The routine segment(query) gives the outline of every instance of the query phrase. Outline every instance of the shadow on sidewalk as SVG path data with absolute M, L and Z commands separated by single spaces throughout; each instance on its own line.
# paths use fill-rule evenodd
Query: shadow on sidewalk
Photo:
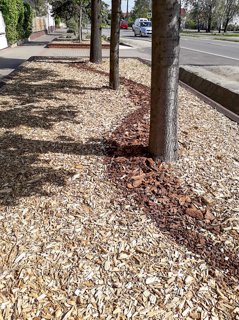
M 44 46 L 44 48 L 47 47 L 47 46 L 49 42 L 50 41 L 29 41 L 25 43 L 20 46 L 28 46 L 26 47 L 33 46 Z
M 0 73 L 1 71 L 1 70 L 8 69 L 15 69 L 21 64 L 26 61 L 24 60 L 26 59 L 10 58 L 0 57 Z

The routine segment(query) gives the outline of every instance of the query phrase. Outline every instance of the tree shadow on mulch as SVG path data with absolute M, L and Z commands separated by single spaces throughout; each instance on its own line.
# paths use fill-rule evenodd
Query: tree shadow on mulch
M 0 148 L 0 205 L 7 206 L 16 204 L 20 198 L 34 195 L 43 196 L 52 196 L 51 192 L 46 192 L 43 187 L 47 184 L 52 185 L 62 186 L 76 173 L 76 169 L 72 166 L 72 170 L 60 169 L 55 169 L 50 162 L 55 160 L 53 156 L 50 160 L 41 159 L 41 154 L 46 154 L 49 152 L 54 154 L 93 155 L 103 156 L 103 149 L 102 140 L 96 140 L 90 139 L 88 143 L 82 144 L 74 142 L 71 137 L 65 136 L 59 136 L 57 141 L 50 141 L 27 139 L 17 134 L 13 134 L 9 131 L 4 135 L 0 137 Z
M 52 153 L 57 154 L 90 155 L 102 155 L 103 141 L 99 140 L 89 139 L 85 144 L 81 143 L 75 142 L 73 138 L 64 134 L 64 131 L 58 136 L 54 142 L 41 139 L 28 139 L 11 130 L 22 126 L 27 133 L 27 128 L 32 129 L 39 129 L 49 130 L 53 128 L 55 124 L 62 122 L 77 124 L 83 123 L 77 117 L 81 112 L 80 108 L 70 105 L 63 94 L 69 94 L 69 88 L 71 93 L 83 94 L 87 90 L 105 90 L 105 86 L 97 87 L 86 87 L 81 83 L 77 81 L 66 79 L 61 79 L 57 72 L 29 66 L 15 73 L 14 81 L 9 83 L 1 89 L 2 98 L 0 105 L 0 128 L 4 129 L 5 133 L 0 136 L 0 204 L 5 206 L 14 205 L 23 197 L 28 197 L 36 194 L 48 196 L 51 194 L 44 191 L 44 185 L 49 184 L 61 186 L 75 173 L 75 170 L 56 169 L 48 163 L 51 162 L 40 158 L 42 154 Z M 47 100 L 48 106 L 44 105 Z
M 122 190 L 123 194 L 126 199 L 133 199 L 144 212 L 151 217 L 161 231 L 166 232 L 180 245 L 184 246 L 190 251 L 196 254 L 197 257 L 206 261 L 211 267 L 211 272 L 213 275 L 215 268 L 222 269 L 225 273 L 225 281 L 230 282 L 229 276 L 234 276 L 239 277 L 239 260 L 235 253 L 225 249 L 222 243 L 215 244 L 211 237 L 203 235 L 200 229 L 207 229 L 209 232 L 219 234 L 221 231 L 219 223 L 213 215 L 200 201 L 200 199 L 191 199 L 188 195 L 184 193 L 178 181 L 175 180 L 170 177 L 170 170 L 166 169 L 160 162 L 155 163 L 147 152 L 149 132 L 150 88 L 146 86 L 121 77 L 120 82 L 128 89 L 130 97 L 135 104 L 140 106 L 140 108 L 123 119 L 121 125 L 111 134 L 109 139 L 104 141 L 107 148 L 107 155 L 104 159 L 108 169 L 108 177 L 112 181 Z M 89 65 L 76 63 L 74 67 L 90 70 L 104 75 L 108 75 L 107 73 L 93 69 Z

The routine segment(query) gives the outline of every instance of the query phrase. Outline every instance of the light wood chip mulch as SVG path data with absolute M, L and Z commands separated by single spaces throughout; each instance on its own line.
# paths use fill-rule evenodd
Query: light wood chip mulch
M 0 225 L 0 319 L 189 319 L 239 319 L 239 288 L 237 259 L 239 254 L 239 208 L 238 185 L 239 176 L 238 141 L 238 125 L 183 89 L 179 89 L 179 162 L 170 164 L 155 163 L 149 158 L 145 147 L 147 143 L 149 114 L 148 92 L 150 84 L 150 68 L 136 60 L 126 59 L 120 61 L 122 83 L 119 91 L 112 91 L 108 85 L 109 60 L 104 60 L 103 65 L 93 65 L 82 61 L 39 59 L 20 71 L 15 78 L 1 89 L 0 104 L 0 198 L 1 202 Z M 215 261 L 209 261 L 207 255 L 211 250 Z

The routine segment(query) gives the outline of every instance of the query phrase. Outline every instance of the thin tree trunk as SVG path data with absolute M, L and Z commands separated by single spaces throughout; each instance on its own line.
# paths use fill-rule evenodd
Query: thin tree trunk
M 198 0 L 197 7 L 197 27 L 199 34 L 200 32 L 200 22 L 199 7 L 199 0 Z
M 199 12 L 197 15 L 197 23 L 198 31 L 200 34 L 200 25 Z
M 148 149 L 154 159 L 168 162 L 177 160 L 178 156 L 177 121 L 177 108 L 179 68 L 179 41 L 180 19 L 180 0 L 165 0 L 163 1 L 153 1 L 152 24 L 153 29 L 152 34 L 152 66 L 151 89 L 151 103 L 150 126 L 149 146 Z
M 228 23 L 229 23 L 229 19 L 227 17 L 224 29 L 224 33 L 228 32 L 227 31 Z
M 207 32 L 209 32 L 210 34 L 211 28 L 212 14 L 212 9 L 210 5 L 209 9 L 210 11 L 209 12 L 208 21 L 208 25 Z
M 78 18 L 78 37 L 80 44 L 82 41 L 82 8 L 80 4 L 80 10 Z
M 120 84 L 119 75 L 119 48 L 120 28 L 120 24 L 121 4 L 121 0 L 112 0 L 112 10 L 111 27 L 110 48 L 110 85 L 114 90 L 118 89 Z
M 91 32 L 90 53 L 90 62 L 95 63 L 101 63 L 102 61 L 102 49 L 101 28 L 102 23 L 101 10 L 101 0 L 91 0 Z

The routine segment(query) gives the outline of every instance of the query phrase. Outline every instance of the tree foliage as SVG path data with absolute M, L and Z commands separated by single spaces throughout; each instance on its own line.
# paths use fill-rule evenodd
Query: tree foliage
M 239 14 L 239 0 L 187 0 L 187 4 L 190 8 L 190 18 L 197 23 L 198 31 L 201 29 L 206 29 L 207 32 L 209 32 L 213 29 L 218 29 L 220 33 L 221 28 L 223 28 L 225 33 L 228 25 L 236 15 Z
M 62 19 L 66 22 L 71 19 L 77 19 L 78 16 L 80 12 L 79 9 L 80 9 L 76 1 L 72 0 L 53 0 L 52 3 L 52 14 L 56 20 L 56 18 L 58 18 Z
M 47 1 L 49 0 L 29 0 L 30 4 L 33 8 L 35 13 L 35 16 L 41 17 L 46 15 L 48 11 L 48 3 L 52 1 L 51 0 Z
M 54 19 L 59 18 L 67 22 L 67 20 L 74 19 L 77 21 L 79 15 L 80 3 L 78 0 L 52 0 L 51 5 L 52 3 L 52 15 L 56 18 Z M 91 20 L 91 1 L 89 0 L 82 0 L 81 6 L 82 10 L 82 17 L 83 21 L 87 21 Z M 102 1 L 101 4 L 101 9 L 102 23 L 106 25 L 107 24 L 109 23 L 109 5 Z
M 19 0 L 0 0 L 0 9 L 2 13 L 4 20 L 6 28 L 6 37 L 9 45 L 13 44 L 20 40 L 28 37 L 32 33 L 33 25 L 32 26 L 33 18 L 33 10 L 28 4 L 23 2 Z
M 147 13 L 149 12 L 150 8 L 150 0 L 136 0 L 133 8 L 130 14 L 130 22 L 134 22 L 137 18 L 147 18 Z

